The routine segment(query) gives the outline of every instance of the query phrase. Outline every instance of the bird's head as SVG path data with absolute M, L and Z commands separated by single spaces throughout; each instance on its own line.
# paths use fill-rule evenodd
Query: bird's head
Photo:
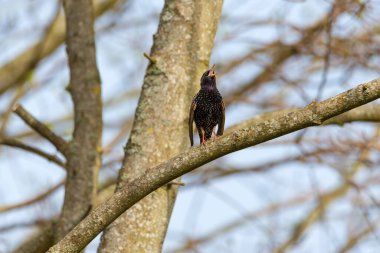
M 201 78 L 201 88 L 204 89 L 212 89 L 216 88 L 216 77 L 214 69 L 215 65 L 213 65 L 210 69 L 204 72 Z

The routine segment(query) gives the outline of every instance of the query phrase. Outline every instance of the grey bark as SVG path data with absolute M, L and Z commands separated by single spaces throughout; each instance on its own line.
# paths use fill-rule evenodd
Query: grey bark
M 131 134 L 125 149 L 125 156 L 122 169 L 119 176 L 118 191 L 145 173 L 148 168 L 155 166 L 179 153 L 184 151 L 189 145 L 187 134 L 188 109 L 192 98 L 199 86 L 199 79 L 203 71 L 207 70 L 222 5 L 222 0 L 197 0 L 193 1 L 181 0 L 167 0 L 161 14 L 159 27 L 154 39 L 154 43 L 150 53 L 151 63 L 147 70 Z M 157 189 L 112 223 L 103 235 L 99 252 L 135 252 L 160 253 L 176 197 L 177 186 L 169 185 Z
M 329 99 L 317 103 L 313 103 L 304 108 L 268 119 L 251 126 L 238 130 L 201 146 L 191 148 L 186 151 L 163 163 L 146 171 L 143 175 L 119 189 L 112 197 L 95 209 L 62 240 L 48 251 L 49 253 L 58 252 L 78 252 L 82 249 L 98 234 L 107 226 L 120 215 L 144 197 L 158 188 L 168 183 L 174 179 L 224 155 L 282 136 L 307 127 L 320 125 L 325 121 L 333 117 L 370 102 L 380 97 L 380 79 L 378 79 L 363 84 Z
M 69 89 L 74 105 L 74 128 L 73 139 L 71 140 L 65 153 L 67 161 L 67 176 L 65 188 L 65 195 L 63 209 L 55 231 L 55 238 L 57 242 L 60 239 L 85 217 L 92 207 L 94 199 L 96 195 L 96 184 L 98 176 L 98 170 L 100 166 L 100 159 L 102 128 L 102 108 L 100 79 L 96 63 L 94 29 L 93 31 L 94 17 L 93 8 L 91 0 L 65 0 L 63 3 L 66 16 L 67 34 L 66 40 L 70 71 L 70 80 Z

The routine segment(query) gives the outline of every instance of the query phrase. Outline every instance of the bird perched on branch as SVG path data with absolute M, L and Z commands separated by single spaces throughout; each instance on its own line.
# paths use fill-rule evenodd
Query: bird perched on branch
M 191 145 L 193 147 L 193 122 L 194 120 L 200 137 L 201 144 L 203 144 L 212 137 L 213 133 L 215 137 L 215 129 L 218 124 L 218 130 L 216 134 L 218 136 L 223 135 L 225 119 L 225 106 L 221 95 L 218 90 L 216 86 L 216 77 L 214 69 L 215 64 L 212 68 L 203 73 L 201 80 L 201 88 L 193 100 L 190 108 L 189 119 L 189 134 Z

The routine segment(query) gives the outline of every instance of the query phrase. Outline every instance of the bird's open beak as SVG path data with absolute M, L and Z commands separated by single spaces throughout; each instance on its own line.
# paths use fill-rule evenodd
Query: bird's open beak
M 215 63 L 211 68 L 208 75 L 210 77 L 215 77 L 215 72 L 214 71 Z

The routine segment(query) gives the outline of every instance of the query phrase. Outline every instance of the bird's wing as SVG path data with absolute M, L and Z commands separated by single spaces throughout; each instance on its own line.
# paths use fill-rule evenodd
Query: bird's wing
M 220 105 L 221 109 L 221 115 L 220 119 L 218 123 L 218 128 L 217 135 L 219 136 L 223 135 L 225 122 L 225 105 L 223 101 L 222 101 Z
M 189 117 L 189 123 L 188 121 L 189 129 L 189 134 L 191 145 L 192 147 L 193 145 L 193 127 L 194 113 L 196 108 L 196 104 L 195 101 L 193 101 L 190 108 Z

